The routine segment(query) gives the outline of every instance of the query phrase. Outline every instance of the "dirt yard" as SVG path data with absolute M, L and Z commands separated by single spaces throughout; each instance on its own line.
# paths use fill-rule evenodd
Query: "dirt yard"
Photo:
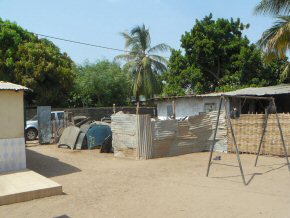
M 290 173 L 285 165 L 285 159 L 276 157 L 261 157 L 257 168 L 253 167 L 255 155 L 241 155 L 247 180 L 250 184 L 244 187 L 240 175 L 235 154 L 222 154 L 222 159 L 212 166 L 209 179 L 205 175 L 209 153 L 197 153 L 175 157 L 140 161 L 114 158 L 112 154 L 99 154 L 98 150 L 86 151 L 72 151 L 68 149 L 58 148 L 54 145 L 46 145 L 44 146 L 34 146 L 27 148 L 28 168 L 33 170 L 63 185 L 63 195 L 50 197 L 11 205 L 0 206 L 0 218 L 17 217 L 41 218 L 50 217 L 72 218 L 107 217 L 125 218 L 132 217 L 210 217 L 273 217 L 290 217 Z

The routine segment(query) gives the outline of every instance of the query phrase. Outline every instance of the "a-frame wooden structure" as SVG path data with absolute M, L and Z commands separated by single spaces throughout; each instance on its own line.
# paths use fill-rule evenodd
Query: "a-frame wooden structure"
M 220 99 L 218 112 L 218 116 L 216 122 L 215 130 L 214 134 L 213 143 L 210 149 L 210 155 L 207 170 L 206 176 L 208 177 L 210 169 L 210 167 L 212 164 L 212 157 L 216 140 L 217 131 L 218 131 L 219 120 L 221 112 L 223 101 L 224 103 L 224 107 L 226 114 L 226 119 L 228 124 L 230 128 L 231 135 L 233 139 L 234 144 L 241 175 L 244 185 L 247 185 L 244 174 L 238 145 L 236 141 L 235 133 L 233 128 L 230 116 L 230 109 L 227 108 L 227 104 L 225 103 L 229 102 L 229 97 L 234 98 L 250 99 L 261 100 L 267 100 L 269 101 L 269 105 L 271 105 L 272 109 L 267 108 L 265 112 L 266 112 L 266 119 L 262 134 L 257 153 L 255 164 L 256 167 L 258 159 L 258 158 L 260 154 L 262 144 L 265 134 L 267 126 L 269 114 L 273 113 L 276 115 L 277 125 L 279 129 L 281 139 L 285 157 L 288 166 L 289 172 L 290 170 L 290 166 L 286 147 L 279 119 L 276 108 L 275 99 L 272 97 L 240 96 L 232 96 L 222 95 Z

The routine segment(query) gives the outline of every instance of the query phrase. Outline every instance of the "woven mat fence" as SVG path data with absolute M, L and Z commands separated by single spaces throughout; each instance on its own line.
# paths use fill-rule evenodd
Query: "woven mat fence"
M 266 119 L 266 114 L 243 114 L 237 119 L 231 119 L 233 126 L 234 131 L 239 148 L 240 152 L 245 153 L 251 153 L 256 154 L 258 149 Z M 268 155 L 276 155 L 283 156 L 284 154 L 278 126 L 276 116 L 275 114 L 269 115 L 267 127 L 264 139 L 262 145 L 261 154 Z M 278 114 L 283 133 L 284 138 L 288 155 L 290 155 L 290 113 L 286 114 Z M 228 152 L 235 152 L 233 141 L 230 130 L 229 125 L 227 125 L 228 143 Z

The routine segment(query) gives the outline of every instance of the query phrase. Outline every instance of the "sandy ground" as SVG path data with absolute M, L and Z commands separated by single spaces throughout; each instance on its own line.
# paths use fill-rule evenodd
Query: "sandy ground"
M 253 167 L 255 155 L 242 155 L 242 161 L 249 186 L 244 186 L 240 176 L 235 154 L 222 154 L 222 159 L 212 166 L 209 179 L 205 175 L 209 153 L 197 153 L 175 157 L 141 161 L 114 158 L 112 154 L 99 154 L 98 150 L 86 151 L 72 151 L 68 149 L 58 148 L 54 145 L 46 145 L 44 146 L 35 146 L 27 148 L 28 169 L 29 168 L 63 185 L 63 195 L 34 200 L 0 207 L 0 217 L 27 217 L 32 218 L 59 217 L 63 218 L 72 217 L 117 217 L 213 217 L 217 218 L 222 217 L 290 217 L 290 173 L 285 165 L 285 159 L 276 157 L 261 157 L 257 168 Z

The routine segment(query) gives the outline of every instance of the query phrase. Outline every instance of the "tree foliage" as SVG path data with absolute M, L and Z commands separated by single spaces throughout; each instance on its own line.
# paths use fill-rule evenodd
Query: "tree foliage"
M 271 15 L 276 17 L 276 21 L 273 26 L 266 30 L 263 34 L 261 38 L 258 42 L 258 45 L 263 49 L 264 53 L 264 57 L 267 62 L 275 61 L 279 59 L 287 60 L 287 52 L 289 52 L 290 46 L 290 0 L 262 0 L 255 8 L 255 14 L 266 14 Z M 289 81 L 290 69 L 290 64 L 288 63 L 284 68 L 281 77 L 284 81 Z
M 138 101 L 140 95 L 144 95 L 147 97 L 153 96 L 153 95 L 161 92 L 160 84 L 158 80 L 158 75 L 167 70 L 167 65 L 168 61 L 163 57 L 157 54 L 159 52 L 163 52 L 171 49 L 170 47 L 164 43 L 151 47 L 151 39 L 149 29 L 144 26 L 137 26 L 129 32 L 122 32 L 121 34 L 125 40 L 125 48 L 130 51 L 126 54 L 116 56 L 115 59 L 119 59 L 123 60 L 127 62 L 125 67 L 129 69 L 133 76 L 134 81 L 133 88 L 133 94 Z
M 38 39 L 38 37 L 22 28 L 16 24 L 8 21 L 2 21 L 0 18 L 0 80 L 7 81 L 23 85 L 33 90 L 34 91 L 26 93 L 26 99 L 29 104 L 59 106 L 64 106 L 71 90 L 74 78 L 72 69 L 74 64 L 73 62 L 66 53 L 61 53 L 58 47 L 57 47 L 51 42 L 45 39 Z
M 130 101 L 132 86 L 132 79 L 126 69 L 122 70 L 120 66 L 116 63 L 107 61 L 108 60 L 104 60 L 94 63 L 86 62 L 75 69 L 76 73 L 76 77 L 74 83 L 74 91 L 72 92 L 70 105 L 75 107 L 80 106 L 112 106 L 113 104 L 120 105 L 128 105 Z
M 231 19 L 230 20 L 221 18 L 214 21 L 211 14 L 201 20 L 197 20 L 191 31 L 185 33 L 181 38 L 181 46 L 184 51 L 178 50 L 173 51 L 170 58 L 169 71 L 165 73 L 163 78 L 165 82 L 164 93 L 168 95 L 178 95 L 188 93 L 204 93 L 216 91 L 226 91 L 248 86 L 267 85 L 273 81 L 264 78 L 272 77 L 266 73 L 271 73 L 272 66 L 264 66 L 261 57 L 261 51 L 247 39 L 242 33 L 245 28 L 249 28 L 248 24 L 243 24 L 239 19 L 235 20 Z

